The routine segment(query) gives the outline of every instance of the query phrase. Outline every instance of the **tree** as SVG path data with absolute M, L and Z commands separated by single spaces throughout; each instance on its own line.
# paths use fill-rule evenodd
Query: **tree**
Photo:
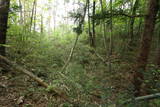
M 111 57 L 113 49 L 112 50 L 113 46 L 113 38 L 112 40 L 113 33 L 113 29 L 112 16 L 113 16 L 112 11 L 112 0 L 110 0 L 110 15 L 111 13 L 110 22 L 110 38 L 109 51 L 109 69 L 110 73 L 112 69 Z
M 37 0 L 35 3 L 34 16 L 34 32 L 36 29 L 36 22 L 37 10 Z
M 87 0 L 88 4 L 87 2 L 88 6 L 88 32 L 89 38 L 90 46 L 92 46 L 92 37 L 91 28 L 90 15 L 90 0 Z
M 4 46 L 6 42 L 6 37 L 7 29 L 8 17 L 10 2 L 10 0 L 0 0 L 0 54 L 4 56 L 5 56 L 5 46 Z
M 129 32 L 130 38 L 129 45 L 132 45 L 134 34 L 134 26 L 135 18 L 136 17 L 131 17 L 130 21 L 130 25 Z M 139 0 L 136 0 L 134 4 L 133 8 L 131 8 L 131 10 L 132 16 L 135 16 L 136 15 L 136 11 L 138 7 L 139 3 Z
M 87 13 L 87 7 L 88 1 L 86 1 L 86 3 L 84 7 L 84 8 L 83 12 L 84 10 L 82 17 L 80 18 L 78 26 L 75 28 L 74 29 L 77 34 L 76 37 L 73 47 L 72 47 L 68 58 L 65 64 L 62 69 L 62 71 L 65 71 L 73 56 L 74 52 L 75 49 L 80 35 L 82 32 L 83 25 L 85 21 L 86 11 Z
M 34 14 L 36 14 L 36 2 L 38 1 L 34 0 L 33 2 L 32 13 L 31 11 L 31 16 L 30 29 L 30 33 L 32 29 L 33 19 L 35 18 Z M 34 28 L 35 28 L 35 27 L 34 26 Z
M 104 20 L 102 20 L 102 26 L 103 26 L 103 37 L 104 37 L 104 46 L 107 52 L 106 24 L 105 24 L 105 19 Z M 101 12 L 104 13 L 104 10 L 107 7 L 105 6 L 105 8 L 104 8 L 104 6 L 103 6 L 103 1 L 102 0 L 100 0 L 100 5 L 101 5 Z M 106 1 L 105 1 L 106 2 Z M 106 3 L 105 3 L 106 4 Z
M 158 49 L 156 60 L 157 66 L 160 67 L 160 46 Z
M 23 9 L 22 4 L 21 0 L 19 0 L 20 13 L 20 23 L 22 26 L 23 22 L 23 14 L 22 7 Z
M 144 72 L 148 61 L 148 57 L 149 55 L 150 49 L 152 38 L 154 31 L 155 24 L 156 20 L 156 16 L 158 12 L 158 1 L 160 0 L 149 0 L 148 8 L 147 13 L 146 17 L 145 15 L 144 29 L 141 41 L 141 43 L 139 55 L 137 59 L 137 66 L 135 67 L 134 78 L 133 83 L 135 87 L 135 96 L 147 95 L 147 91 L 145 90 L 146 86 L 144 83 L 144 79 L 143 70 Z
M 95 0 L 93 0 L 93 5 L 92 18 L 92 47 L 95 48 L 96 46 L 95 41 L 96 37 L 94 36 L 96 36 L 95 31 L 95 4 L 96 6 L 95 2 L 96 4 Z
M 158 38 L 158 46 L 156 58 L 156 63 L 159 68 L 160 66 L 160 44 L 159 46 L 160 42 L 160 30 L 158 33 L 159 37 Z M 160 27 L 159 25 L 158 27 Z
M 41 33 L 42 35 L 44 30 L 43 19 L 43 15 L 41 15 Z

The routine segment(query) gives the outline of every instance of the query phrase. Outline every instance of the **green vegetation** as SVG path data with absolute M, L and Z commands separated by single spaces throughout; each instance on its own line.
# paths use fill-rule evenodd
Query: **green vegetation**
M 67 6 L 74 2 L 71 0 L 65 0 L 61 2 L 57 0 L 48 0 L 44 6 L 36 0 L 0 0 L 0 106 L 5 107 L 21 106 L 26 107 L 120 107 L 156 107 L 160 106 L 160 45 L 160 19 L 160 0 L 106 0 L 77 0 L 74 5 L 78 5 L 74 11 L 67 11 Z M 28 76 L 22 73 L 23 69 L 33 73 L 37 77 L 41 78 L 47 85 L 39 84 L 34 79 L 34 77 Z M 66 9 L 64 13 L 67 13 L 67 17 L 58 17 L 58 5 L 62 5 L 63 4 Z M 5 2 L 9 2 L 11 3 L 5 6 Z M 5 61 L 1 55 L 8 59 Z M 8 61 L 15 62 L 13 63 L 6 63 Z M 4 27 L 6 21 L 8 26 Z M 23 68 L 19 70 L 19 66 Z M 14 72 L 16 71 L 22 71 L 22 72 Z M 13 95 L 9 98 L 8 98 L 11 94 Z M 60 22 L 57 21 L 61 18 Z

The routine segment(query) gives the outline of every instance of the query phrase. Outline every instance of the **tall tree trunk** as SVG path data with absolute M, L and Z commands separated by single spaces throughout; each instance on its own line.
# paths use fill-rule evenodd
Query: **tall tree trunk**
M 92 19 L 92 47 L 95 48 L 96 47 L 95 40 L 96 39 L 95 35 L 96 37 L 95 32 L 95 0 L 93 0 L 93 9 L 92 13 L 93 11 L 92 16 L 93 14 Z
M 53 24 L 54 28 L 54 33 L 56 30 L 56 23 L 57 11 L 56 12 L 57 8 L 56 5 L 57 7 L 57 2 L 55 0 L 54 4 L 55 2 L 53 10 L 53 18 L 54 24 L 53 22 L 54 26 Z
M 34 31 L 36 31 L 36 23 L 37 11 L 37 0 L 35 3 L 34 16 Z
M 160 46 L 157 53 L 158 54 L 156 59 L 157 61 L 157 66 L 160 67 Z
M 145 70 L 148 60 L 148 58 L 150 50 L 151 43 L 153 34 L 154 34 L 154 29 L 156 20 L 156 16 L 158 11 L 158 1 L 160 0 L 149 0 L 147 15 L 145 18 L 145 22 L 144 29 L 141 42 L 140 50 L 139 55 L 137 59 L 137 65 L 135 69 L 134 76 L 133 85 L 134 83 L 135 89 L 135 96 L 139 96 L 147 94 L 147 92 L 145 88 L 146 88 L 146 85 L 144 83 L 144 77 L 143 73 Z
M 156 59 L 156 63 L 159 68 L 160 68 L 160 31 L 159 29 L 158 36 L 159 34 L 158 41 L 158 47 Z M 160 26 L 159 25 L 159 27 L 160 27 Z
M 90 14 L 90 0 L 87 1 L 88 3 L 87 2 L 88 6 L 88 29 L 89 41 L 91 48 L 92 46 L 92 38 L 91 27 Z
M 141 34 L 142 25 L 143 19 L 141 18 L 139 18 L 139 22 L 138 29 L 136 33 L 136 35 L 138 38 Z
M 27 20 L 27 15 L 28 17 L 27 12 L 27 5 L 26 7 L 27 4 L 25 0 L 22 0 L 23 10 L 24 11 L 23 14 L 23 23 L 24 25 L 23 30 L 24 34 L 27 33 L 28 29 Z M 25 35 L 22 35 L 22 41 L 25 41 Z
M 23 22 L 23 15 L 22 8 L 23 8 L 21 0 L 19 0 L 20 13 L 20 23 L 22 26 Z
M 113 42 L 112 38 L 113 34 L 112 29 L 113 31 L 112 26 L 113 28 L 112 21 L 112 15 L 113 17 L 112 12 L 112 0 L 110 0 L 110 12 L 111 16 L 110 21 L 110 40 L 109 53 L 109 72 L 113 71 L 112 70 L 111 56 L 112 54 L 113 48 L 112 50 L 113 46 Z
M 103 33 L 104 43 L 105 50 L 107 51 L 107 42 L 106 33 L 106 29 L 105 18 L 102 22 L 103 29 Z M 100 0 L 101 10 L 102 13 L 104 13 L 103 1 L 101 0 Z
M 30 31 L 31 33 L 33 21 L 35 9 L 36 4 L 36 0 L 34 0 L 33 3 L 32 11 L 31 15 L 30 26 Z
M 132 17 L 130 20 L 130 28 L 129 32 L 130 38 L 129 45 L 130 47 L 133 43 L 134 35 L 134 27 L 135 17 Z M 136 0 L 132 9 L 131 8 L 132 13 L 131 11 L 132 15 L 132 16 L 136 15 L 136 11 L 138 7 L 139 1 L 140 0 Z
M 5 54 L 5 46 L 3 46 L 6 42 L 6 36 L 7 30 L 8 16 L 9 8 L 10 4 L 10 0 L 0 0 L 0 55 L 1 55 L 5 56 L 6 52 Z
M 41 30 L 41 33 L 42 35 L 44 30 L 43 25 L 43 15 L 41 15 L 41 28 L 40 26 Z

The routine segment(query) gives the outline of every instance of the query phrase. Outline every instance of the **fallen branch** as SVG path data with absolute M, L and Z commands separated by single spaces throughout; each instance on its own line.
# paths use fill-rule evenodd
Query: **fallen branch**
M 34 74 L 20 66 L 14 62 L 11 61 L 5 57 L 0 55 L 0 67 L 1 67 L 8 70 L 9 69 L 13 69 L 13 71 L 18 71 L 23 73 L 27 75 L 31 78 L 37 82 L 42 86 L 46 88 L 47 88 L 50 86 L 40 78 L 34 75 Z M 52 89 L 51 92 L 55 95 L 53 96 L 58 96 L 65 100 L 65 101 L 69 101 L 67 102 L 72 103 L 72 101 L 68 99 L 66 95 L 63 93 L 59 91 L 57 90 L 59 89 Z
M 96 52 L 94 49 L 94 54 L 105 64 L 107 65 L 107 61 L 101 56 L 97 53 Z
M 94 50 L 92 50 L 96 56 L 98 58 L 106 65 L 108 65 L 108 61 L 109 59 L 106 59 L 106 60 L 99 54 Z M 114 63 L 118 61 L 113 61 L 113 59 L 117 59 L 115 58 L 111 59 L 111 61 L 112 59 L 111 63 Z
M 160 98 L 160 93 L 156 93 L 154 94 L 143 96 L 137 97 L 133 99 L 130 99 L 126 101 L 122 104 L 119 106 L 117 107 L 122 107 L 126 104 L 133 102 L 142 101 L 146 100 L 150 100 Z
M 77 35 L 73 46 L 71 50 L 68 58 L 65 64 L 62 69 L 62 72 L 65 71 L 71 60 L 73 56 L 74 52 L 75 49 L 79 38 L 79 35 Z

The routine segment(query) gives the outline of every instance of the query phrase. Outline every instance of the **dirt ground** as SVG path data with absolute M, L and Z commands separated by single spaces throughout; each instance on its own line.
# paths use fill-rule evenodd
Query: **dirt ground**
M 0 107 L 57 107 L 55 106 L 59 107 L 57 106 L 61 104 L 59 104 L 54 103 L 55 98 L 50 94 L 46 92 L 44 88 L 40 86 L 36 83 L 34 81 L 30 80 L 30 78 L 24 75 L 20 74 L 6 73 L 8 74 L 0 74 Z M 53 102 L 54 104 L 53 106 Z

